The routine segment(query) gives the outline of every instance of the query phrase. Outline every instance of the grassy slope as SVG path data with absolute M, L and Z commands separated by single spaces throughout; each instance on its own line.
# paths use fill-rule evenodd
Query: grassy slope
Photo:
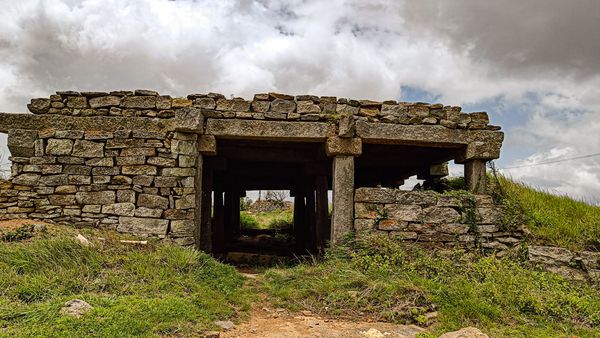
M 422 323 L 426 321 L 423 314 L 435 310 L 439 312 L 439 322 L 432 327 L 433 332 L 440 333 L 470 325 L 479 327 L 493 336 L 520 337 L 563 337 L 570 334 L 586 337 L 600 336 L 600 292 L 591 286 L 571 283 L 553 274 L 532 270 L 524 264 L 512 260 L 473 256 L 457 252 L 451 259 L 415 249 L 409 250 L 382 235 L 368 237 L 329 255 L 324 261 L 317 263 L 305 263 L 292 268 L 272 269 L 266 272 L 264 286 L 265 291 L 273 296 L 272 300 L 276 305 L 297 309 L 308 309 L 316 313 L 361 318 L 369 317 L 375 319 L 404 323 Z
M 240 215 L 241 217 L 242 228 L 255 229 L 278 229 L 283 227 L 287 227 L 293 223 L 293 210 L 278 210 L 271 212 L 267 212 L 253 213 L 246 211 L 241 211 Z
M 295 309 L 306 308 L 318 313 L 351 316 L 367 316 L 377 319 L 399 322 L 424 322 L 423 313 L 436 309 L 440 312 L 439 322 L 432 329 L 438 333 L 470 325 L 477 326 L 496 336 L 518 336 L 563 337 L 569 334 L 585 337 L 600 336 L 600 293 L 596 286 L 571 283 L 553 274 L 537 271 L 518 259 L 501 259 L 456 253 L 453 259 L 417 250 L 408 250 L 382 236 L 373 236 L 342 249 L 343 254 L 332 253 L 323 262 L 302 264 L 290 269 L 271 269 L 266 274 L 265 290 L 273 295 L 275 303 Z M 567 247 L 575 250 L 600 249 L 600 208 L 566 198 L 545 193 L 500 177 L 501 191 L 496 184 L 493 189 L 508 209 L 507 224 L 524 222 L 531 231 L 533 242 Z M 461 182 L 455 180 L 448 183 L 461 187 Z
M 600 250 L 600 207 L 590 205 L 584 202 L 576 201 L 565 196 L 557 196 L 516 183 L 504 178 L 500 178 L 500 183 L 506 194 L 508 202 L 514 206 L 519 206 L 519 212 L 523 213 L 526 223 L 533 234 L 535 241 L 565 247 L 579 251 L 583 249 L 594 250 Z
M 146 247 L 136 247 L 113 243 L 98 245 L 92 248 L 84 247 L 72 240 L 60 236 L 56 238 L 46 238 L 20 243 L 0 243 L 0 336 L 98 336 L 151 336 L 174 335 L 194 336 L 207 329 L 212 329 L 214 320 L 234 319 L 249 308 L 250 292 L 242 288 L 243 280 L 234 268 L 218 263 L 205 254 L 175 246 L 150 244 Z M 58 312 L 65 302 L 75 298 L 83 299 L 94 306 L 93 312 L 79 319 L 63 316 Z

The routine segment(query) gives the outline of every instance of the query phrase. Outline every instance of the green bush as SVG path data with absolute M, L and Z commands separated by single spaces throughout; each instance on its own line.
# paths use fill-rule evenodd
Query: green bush
M 257 219 L 252 215 L 246 212 L 241 212 L 240 215 L 240 225 L 242 229 L 260 229 L 260 226 Z

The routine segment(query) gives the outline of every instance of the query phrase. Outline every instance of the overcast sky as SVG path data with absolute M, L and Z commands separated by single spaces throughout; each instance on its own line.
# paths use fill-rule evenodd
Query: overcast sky
M 462 105 L 465 111 L 488 111 L 493 124 L 501 124 L 506 134 L 502 156 L 496 166 L 507 168 L 572 157 L 600 153 L 600 0 L 560 0 L 449 1 L 439 0 L 399 1 L 272 1 L 54 0 L 0 0 L 0 111 L 23 112 L 30 97 L 46 97 L 57 90 L 105 90 L 147 88 L 173 95 L 213 91 L 249 98 L 256 92 L 278 91 L 295 94 L 335 95 L 341 97 L 439 102 L 452 105 Z M 594 202 L 600 202 L 600 156 L 585 159 L 506 170 L 506 174 L 535 186 Z M 5 148 L 6 139 L 1 138 L 0 147 Z

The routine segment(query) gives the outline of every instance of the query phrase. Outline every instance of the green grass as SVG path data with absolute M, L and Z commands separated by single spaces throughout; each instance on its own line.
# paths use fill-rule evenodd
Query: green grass
M 13 243 L 0 243 L 0 337 L 64 337 L 79 336 L 102 337 L 127 336 L 160 336 L 169 335 L 196 336 L 205 330 L 214 329 L 214 321 L 240 318 L 249 308 L 251 294 L 243 285 L 243 279 L 233 268 L 219 263 L 207 255 L 200 252 L 171 245 L 150 244 L 143 247 L 110 243 L 93 247 L 85 247 L 69 238 L 60 237 L 35 239 L 29 242 Z M 79 319 L 61 315 L 59 311 L 65 302 L 76 298 L 85 300 L 94 307 L 93 311 Z
M 525 223 L 534 236 L 534 241 L 564 247 L 578 251 L 585 249 L 592 250 L 600 250 L 600 208 L 583 202 L 574 200 L 566 196 L 559 196 L 534 189 L 523 184 L 517 183 L 500 176 L 499 182 L 506 196 L 506 203 L 514 208 L 518 208 L 518 212 L 522 213 Z
M 240 211 L 240 217 L 242 228 L 251 229 L 281 229 L 290 227 L 293 223 L 293 210 L 277 210 L 272 212 L 261 212 L 256 214 L 246 211 Z
M 554 274 L 533 270 L 524 263 L 506 258 L 484 257 L 456 251 L 452 257 L 442 256 L 416 249 L 409 249 L 383 235 L 369 236 L 329 253 L 323 262 L 308 262 L 289 269 L 271 269 L 266 272 L 263 287 L 276 305 L 296 310 L 307 309 L 315 313 L 363 319 L 367 317 L 374 319 L 403 323 L 425 323 L 424 314 L 431 311 L 439 311 L 438 323 L 431 328 L 434 333 L 440 333 L 471 325 L 481 328 L 492 336 L 521 337 L 564 337 L 571 334 L 586 337 L 600 336 L 600 293 L 591 286 L 569 282 Z

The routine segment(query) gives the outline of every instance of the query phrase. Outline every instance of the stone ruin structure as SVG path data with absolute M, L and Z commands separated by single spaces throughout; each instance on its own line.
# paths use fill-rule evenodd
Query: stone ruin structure
M 250 190 L 289 190 L 294 199 L 294 232 L 297 243 L 296 251 L 315 251 L 355 231 L 386 231 L 402 240 L 419 241 L 448 245 L 482 243 L 488 247 L 503 249 L 518 241 L 518 236 L 502 228 L 501 211 L 486 195 L 486 162 L 498 158 L 504 136 L 499 127 L 489 125 L 487 113 L 463 113 L 460 108 L 435 104 L 361 100 L 307 95 L 293 96 L 275 93 L 256 94 L 252 101 L 211 93 L 175 98 L 147 90 L 91 92 L 61 91 L 47 98 L 32 99 L 28 107 L 31 113 L 0 113 L 0 132 L 8 134 L 8 146 L 12 156 L 12 176 L 0 184 L 0 219 L 27 218 L 87 226 L 112 228 L 122 232 L 170 239 L 182 245 L 194 245 L 208 252 L 225 252 L 233 239 L 240 235 L 240 197 Z M 397 189 L 407 178 L 416 175 L 428 185 L 447 175 L 447 162 L 451 160 L 463 164 L 466 186 L 475 196 L 465 208 L 465 197 Z M 329 211 L 328 191 L 332 193 L 333 210 Z

